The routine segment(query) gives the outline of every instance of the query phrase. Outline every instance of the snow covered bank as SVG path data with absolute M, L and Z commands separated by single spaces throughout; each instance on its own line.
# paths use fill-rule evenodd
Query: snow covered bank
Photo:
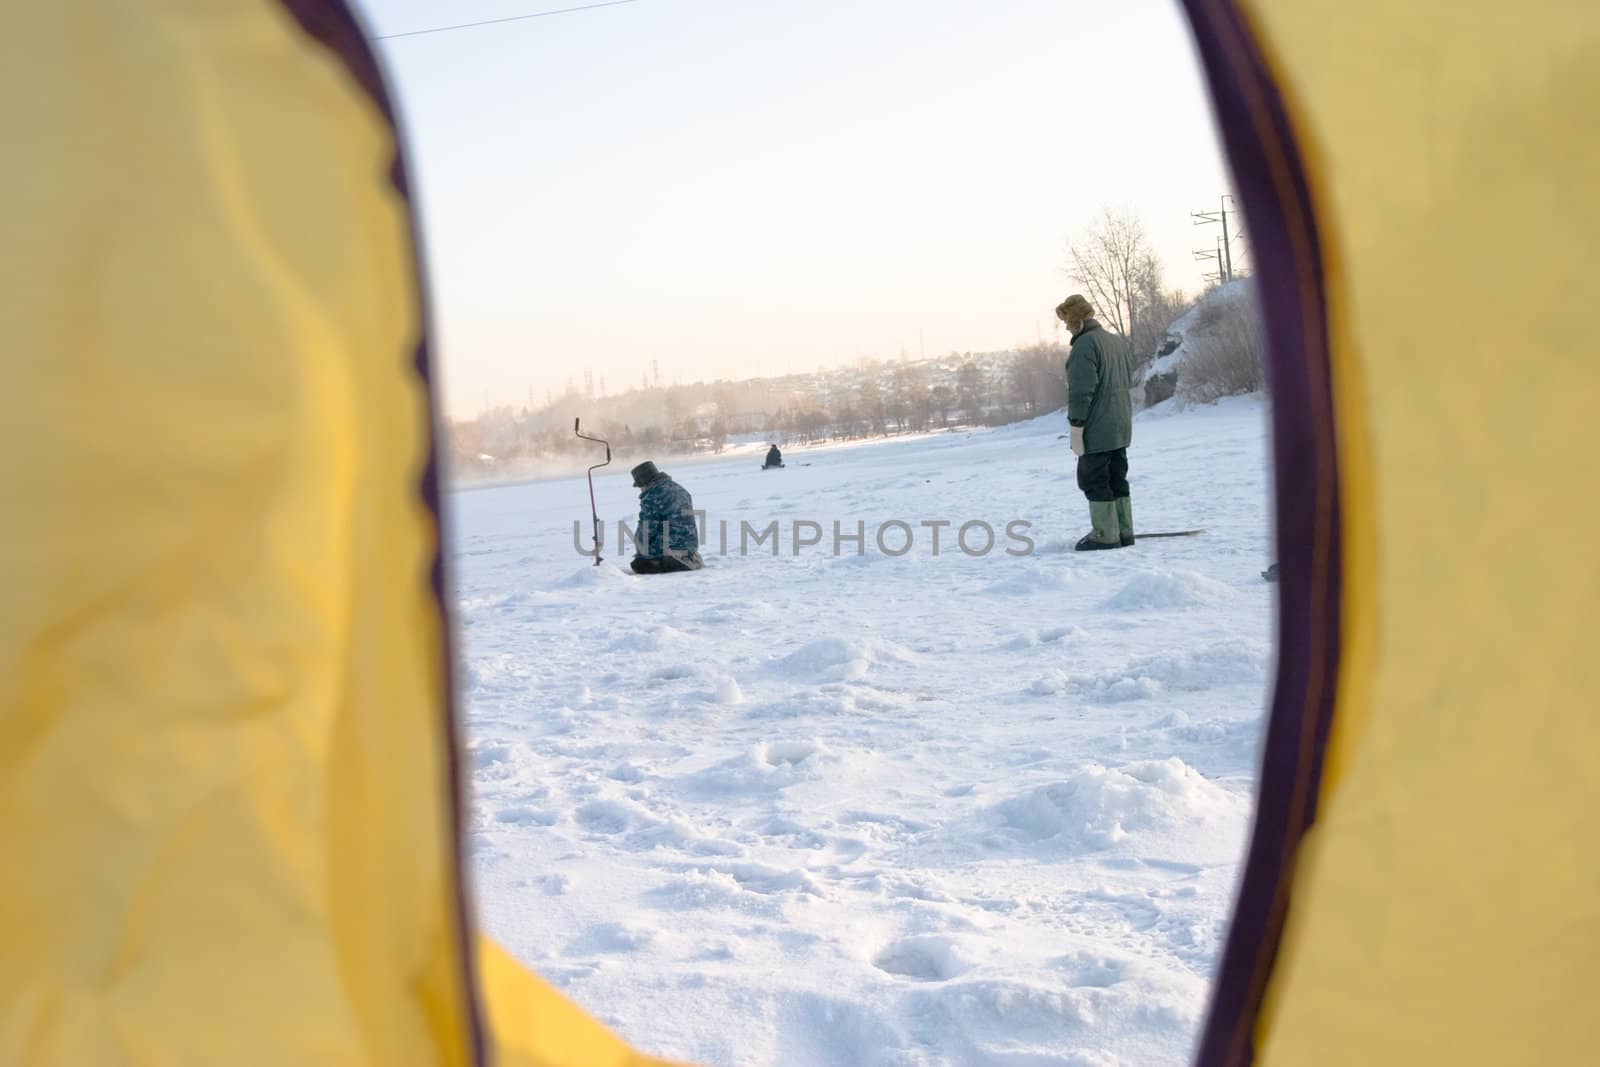
M 1166 328 L 1167 346 L 1141 372 L 1134 391 L 1135 405 L 1141 407 L 1172 402 L 1176 407 L 1209 402 L 1218 397 L 1258 394 L 1265 389 L 1262 342 L 1254 278 L 1246 277 L 1224 283 L 1201 295 L 1192 308 Z
M 472 857 L 485 923 L 509 948 L 643 1048 L 707 1065 L 1144 1065 L 1184 1063 L 1202 1014 L 1248 823 L 1255 754 L 1271 648 L 1266 441 L 1261 403 L 1244 398 L 1208 408 L 1140 415 L 1130 460 L 1140 528 L 1207 527 L 1206 535 L 1082 557 L 1064 550 L 1086 528 L 1060 415 L 1012 427 L 786 454 L 787 470 L 759 472 L 745 455 L 681 471 L 700 508 L 737 522 L 817 522 L 1029 521 L 1037 549 L 1027 555 L 934 553 L 924 537 L 905 556 L 817 547 L 711 557 L 700 574 L 641 579 L 581 558 L 572 547 L 572 520 L 587 522 L 588 496 L 581 478 L 457 494 L 452 499 L 473 774 Z M 637 505 L 624 475 L 598 478 L 602 518 L 628 518 Z

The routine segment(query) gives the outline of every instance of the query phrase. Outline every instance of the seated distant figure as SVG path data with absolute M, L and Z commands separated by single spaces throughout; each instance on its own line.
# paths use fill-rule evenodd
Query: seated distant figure
M 640 512 L 637 533 L 638 553 L 630 564 L 634 572 L 640 574 L 656 574 L 698 570 L 704 565 L 699 553 L 698 530 L 690 493 L 647 460 L 631 470 L 633 485 L 640 490 Z
M 770 445 L 763 466 L 764 468 L 779 467 L 783 465 L 781 452 L 775 443 Z

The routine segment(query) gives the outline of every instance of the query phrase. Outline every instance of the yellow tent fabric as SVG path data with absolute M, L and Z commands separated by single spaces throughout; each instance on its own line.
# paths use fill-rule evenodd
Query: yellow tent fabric
M 397 142 L 358 31 L 341 5 L 323 3 L 54 0 L 13 6 L 0 49 L 0 122 L 9 146 L 0 177 L 0 333 L 6 355 L 0 417 L 0 843 L 8 868 L 0 883 L 0 1063 L 35 1066 L 109 1064 L 481 1064 L 601 1067 L 648 1063 L 489 946 L 475 963 L 458 865 L 457 797 L 431 434 L 420 287 L 408 203 L 394 182 Z
M 0 1064 L 310 1063 L 634 1067 L 651 1064 L 473 931 L 461 873 L 458 782 L 421 288 L 393 121 L 371 56 L 343 4 L 326 0 L 57 0 L 14 6 L 0 50 L 0 117 L 10 164 L 0 170 L 0 328 L 8 374 L 0 412 L 0 840 L 9 868 L 0 885 Z M 1481 4 L 1186 0 L 1250 218 L 1271 346 L 1282 584 L 1280 659 L 1256 831 L 1199 1063 L 1589 1063 L 1600 1032 L 1583 996 L 1600 985 L 1600 818 L 1587 772 L 1600 698 L 1586 652 L 1600 619 L 1600 564 L 1588 543 L 1600 439 L 1588 431 L 1600 376 L 1588 339 L 1598 286 L 1589 264 L 1600 215 L 1600 7 L 1563 0 L 1532 10 Z
M 1264 190 L 1247 202 L 1253 234 L 1293 228 L 1294 173 L 1304 176 L 1314 313 L 1294 308 L 1296 320 L 1318 326 L 1304 343 L 1274 352 L 1275 368 L 1301 415 L 1287 363 L 1326 374 L 1337 447 L 1336 498 L 1314 516 L 1285 479 L 1325 480 L 1334 468 L 1311 461 L 1279 471 L 1280 521 L 1305 542 L 1324 532 L 1336 553 L 1284 590 L 1284 606 L 1285 658 L 1313 667 L 1317 642 L 1337 656 L 1337 689 L 1323 711 L 1301 712 L 1323 698 L 1313 680 L 1281 674 L 1265 759 L 1256 840 L 1200 1061 L 1209 1064 L 1574 1064 L 1595 1062 L 1600 1023 L 1586 1002 L 1600 983 L 1600 815 L 1590 763 L 1600 743 L 1600 688 L 1589 648 L 1600 628 L 1600 557 L 1593 548 L 1600 438 L 1592 431 L 1600 385 L 1591 321 L 1600 296 L 1592 253 L 1600 226 L 1600 6 L 1576 1 L 1528 5 L 1251 0 L 1239 6 L 1192 1 L 1236 171 Z M 1327 574 L 1336 576 L 1337 628 L 1320 631 L 1303 619 Z M 1296 256 L 1286 249 L 1262 288 L 1289 304 Z M 1293 135 L 1282 142 L 1270 132 L 1275 102 Z

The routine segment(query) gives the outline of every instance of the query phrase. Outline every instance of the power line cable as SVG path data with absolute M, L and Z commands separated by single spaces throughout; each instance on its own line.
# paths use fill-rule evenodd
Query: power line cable
M 637 2 L 637 0 L 606 0 L 603 2 L 562 9 L 537 12 L 521 15 L 391 34 L 374 35 L 373 40 L 386 40 L 417 36 L 483 26 L 585 11 Z

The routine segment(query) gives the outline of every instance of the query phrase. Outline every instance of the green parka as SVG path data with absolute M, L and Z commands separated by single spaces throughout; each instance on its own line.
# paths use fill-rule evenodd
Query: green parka
M 1132 364 L 1129 347 L 1124 338 L 1103 329 L 1094 318 L 1088 318 L 1073 339 L 1066 369 L 1068 392 L 1068 417 L 1071 425 L 1084 427 L 1084 453 L 1106 452 L 1128 447 L 1131 442 L 1132 422 L 1131 388 Z

